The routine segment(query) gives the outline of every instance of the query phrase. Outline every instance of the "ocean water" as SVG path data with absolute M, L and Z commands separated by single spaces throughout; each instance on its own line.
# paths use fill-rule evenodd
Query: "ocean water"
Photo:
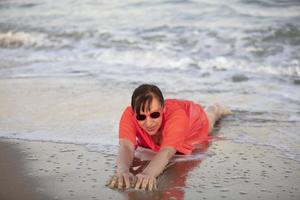
M 86 146 L 89 150 L 115 154 L 117 142 L 118 121 L 124 106 L 128 104 L 132 90 L 139 84 L 147 82 L 157 84 L 162 90 L 167 98 L 178 98 L 194 100 L 206 106 L 213 102 L 220 102 L 230 107 L 235 114 L 223 120 L 220 134 L 223 138 L 236 143 L 249 143 L 261 146 L 270 146 L 281 151 L 280 156 L 300 162 L 300 0 L 230 0 L 226 1 L 208 0 L 125 0 L 79 0 L 43 1 L 33 0 L 1 0 L 0 5 L 0 78 L 2 85 L 0 106 L 8 105 L 6 99 L 8 92 L 19 93 L 26 90 L 48 94 L 45 102 L 53 102 L 46 105 L 38 98 L 39 104 L 35 108 L 34 114 L 25 109 L 24 101 L 30 98 L 30 93 L 10 104 L 25 112 L 16 112 L 11 108 L 5 108 L 7 112 L 0 114 L 0 138 L 8 138 L 81 144 Z M 85 113 L 71 112 L 72 105 L 84 107 Z M 37 114 L 46 113 L 53 108 L 56 112 L 51 112 L 52 117 L 37 118 Z M 77 117 L 66 117 L 66 112 Z M 30 86 L 28 89 L 24 81 Z

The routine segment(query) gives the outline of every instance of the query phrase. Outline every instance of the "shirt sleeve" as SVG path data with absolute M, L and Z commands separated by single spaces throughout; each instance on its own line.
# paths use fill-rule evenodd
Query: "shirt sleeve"
M 169 146 L 174 147 L 177 151 L 181 152 L 181 148 L 184 144 L 185 138 L 186 133 L 188 132 L 188 128 L 189 120 L 187 115 L 185 111 L 181 109 L 174 111 L 166 120 L 163 132 L 163 139 L 161 147 L 164 147 Z
M 127 107 L 124 111 L 121 117 L 119 124 L 119 139 L 126 139 L 132 142 L 132 143 L 135 147 L 137 145 L 136 138 L 136 133 L 137 131 L 133 116 L 133 112 L 131 107 Z

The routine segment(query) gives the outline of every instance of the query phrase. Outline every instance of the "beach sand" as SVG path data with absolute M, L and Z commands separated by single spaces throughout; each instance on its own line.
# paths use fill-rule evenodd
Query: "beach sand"
M 110 138 L 117 136 L 116 124 L 119 119 L 120 112 L 128 103 L 129 93 L 121 88 L 110 91 L 96 80 L 72 78 L 28 78 L 1 79 L 0 84 L 0 121 L 1 131 L 4 136 L 0 140 L 0 200 L 7 200 L 40 200 L 55 199 L 59 200 L 118 199 L 173 199 L 198 199 L 275 199 L 300 200 L 300 163 L 287 158 L 275 148 L 270 146 L 254 144 L 237 143 L 230 140 L 220 140 L 212 142 L 207 150 L 205 159 L 199 160 L 191 160 L 177 163 L 169 168 L 159 179 L 158 190 L 153 192 L 137 191 L 132 190 L 123 191 L 113 190 L 105 186 L 106 182 L 110 176 L 114 174 L 116 156 L 113 150 L 93 152 L 89 151 L 83 146 L 68 143 L 69 140 L 84 144 L 88 142 L 94 144 L 93 138 L 100 138 L 99 134 L 106 135 L 113 134 Z M 222 125 L 222 135 L 226 137 L 227 133 L 238 134 L 241 129 L 239 124 L 234 124 L 228 117 Z M 272 130 L 268 127 L 257 129 L 245 126 L 243 131 L 265 135 L 269 134 Z M 63 143 L 43 142 L 39 140 L 48 141 L 63 141 Z M 22 140 L 8 139 L 9 137 L 16 138 L 23 138 Z M 106 140 L 102 136 L 100 140 Z M 113 143 L 109 140 L 107 144 Z
M 160 177 L 158 191 L 150 192 L 129 190 L 125 191 L 113 190 L 105 186 L 106 181 L 114 172 L 115 155 L 104 155 L 98 152 L 90 152 L 80 145 L 45 142 L 39 142 L 1 139 L 0 146 L 0 200 L 6 200 L 23 199 L 27 200 L 34 199 L 128 199 L 293 199 L 298 200 L 300 196 L 300 166 L 298 162 L 284 158 L 278 157 L 274 149 L 252 145 L 237 144 L 224 140 L 214 141 L 206 152 L 207 156 L 202 160 L 195 160 L 179 162 L 172 166 Z

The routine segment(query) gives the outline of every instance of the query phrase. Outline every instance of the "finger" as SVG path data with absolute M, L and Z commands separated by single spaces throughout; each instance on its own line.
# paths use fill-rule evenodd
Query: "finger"
M 143 180 L 143 177 L 139 176 L 136 178 L 138 178 L 136 183 L 135 188 L 137 191 L 139 189 Z
M 131 187 L 134 188 L 137 182 L 138 178 L 135 176 L 132 177 Z
M 141 190 L 142 188 L 142 190 L 146 190 L 146 188 L 148 185 L 149 181 L 149 177 L 145 177 L 142 182 Z
M 115 176 L 114 175 L 111 179 L 111 181 L 109 185 L 110 188 L 114 188 L 116 184 L 117 180 L 117 177 Z
M 153 182 L 153 187 L 156 191 L 158 189 L 157 186 L 157 182 L 156 177 Z
M 124 175 L 124 178 L 126 189 L 130 188 L 130 180 L 128 175 Z
M 148 190 L 151 191 L 153 190 L 153 186 L 154 182 L 155 179 L 150 179 L 148 185 Z
M 122 189 L 123 187 L 123 176 L 121 175 L 119 176 L 118 177 L 118 189 Z

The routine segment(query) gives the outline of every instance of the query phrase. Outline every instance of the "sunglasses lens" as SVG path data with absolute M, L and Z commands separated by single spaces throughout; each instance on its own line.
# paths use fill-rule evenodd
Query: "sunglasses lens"
M 161 117 L 160 116 L 160 112 L 154 112 L 150 114 L 150 117 L 154 119 Z
M 138 114 L 137 116 L 136 114 L 136 119 L 139 121 L 143 121 L 147 118 L 146 115 L 142 114 Z M 160 117 L 161 113 L 160 115 L 160 112 L 154 112 L 150 114 L 150 116 L 152 119 L 156 119 Z
M 136 115 L 136 118 L 138 121 L 142 121 L 146 119 L 146 115 Z

